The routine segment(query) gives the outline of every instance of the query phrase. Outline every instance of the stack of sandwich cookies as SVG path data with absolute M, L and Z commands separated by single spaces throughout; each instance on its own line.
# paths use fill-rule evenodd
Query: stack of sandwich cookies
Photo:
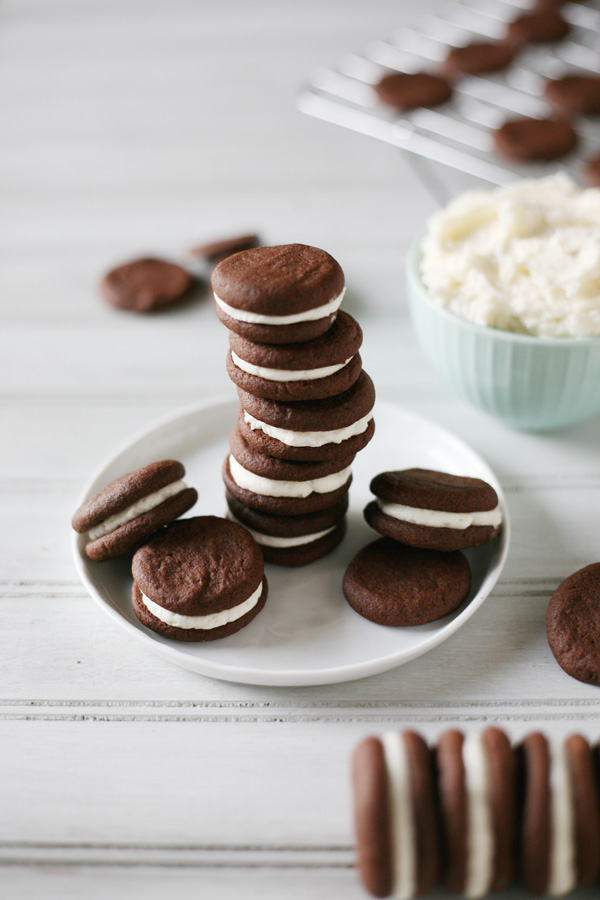
M 210 641 L 229 636 L 249 624 L 263 608 L 267 598 L 267 587 L 261 550 L 247 530 L 235 522 L 211 516 L 203 516 L 174 522 L 157 534 L 136 552 L 132 566 L 133 579 L 132 600 L 134 612 L 143 625 L 168 638 L 189 642 Z
M 100 562 L 115 558 L 133 550 L 156 531 L 180 516 L 192 507 L 198 499 L 197 490 L 188 487 L 183 480 L 185 469 L 181 462 L 163 459 L 115 479 L 83 504 L 73 516 L 72 525 L 77 532 L 87 534 L 86 555 L 93 560 Z
M 345 290 L 343 273 L 338 263 L 326 252 L 309 246 L 296 244 L 278 247 L 259 248 L 234 255 L 218 265 L 213 273 L 212 284 L 219 317 L 230 330 L 230 347 L 226 369 L 238 389 L 241 407 L 223 472 L 230 515 L 250 530 L 262 547 L 266 560 L 284 565 L 305 565 L 329 553 L 343 540 L 353 457 L 371 440 L 374 432 L 373 410 L 375 394 L 371 379 L 363 371 L 359 353 L 363 332 L 352 317 L 338 310 Z

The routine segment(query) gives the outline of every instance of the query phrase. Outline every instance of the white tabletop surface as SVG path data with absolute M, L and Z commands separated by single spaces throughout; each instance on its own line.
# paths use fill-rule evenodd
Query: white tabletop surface
M 349 754 L 362 736 L 398 725 L 416 727 L 432 738 L 445 728 L 500 722 L 516 737 L 531 728 L 600 735 L 600 692 L 565 676 L 546 644 L 544 620 L 548 599 L 562 578 L 598 557 L 600 470 L 598 420 L 552 435 L 518 434 L 462 403 L 427 366 L 408 323 L 403 284 L 405 252 L 439 202 L 474 182 L 401 156 L 401 152 L 297 113 L 293 93 L 311 69 L 396 28 L 412 14 L 407 0 L 306 0 L 295 4 L 272 0 L 5 0 L 0 9 L 0 156 L 2 252 L 0 324 L 0 600 L 3 626 L 0 630 L 0 894 L 9 898 L 255 898 L 363 898 L 353 867 L 349 780 Z M 223 366 L 228 336 L 206 300 L 152 318 L 110 310 L 98 297 L 97 282 L 106 267 L 141 253 L 178 254 L 203 240 L 257 228 L 267 243 L 301 241 L 325 247 L 341 261 L 349 287 L 346 306 L 364 326 L 364 364 L 382 395 L 454 431 L 484 456 L 506 489 L 515 531 L 509 561 L 494 594 L 458 634 L 427 656 L 383 676 L 323 688 L 271 689 L 220 683 L 173 667 L 128 638 L 87 597 L 70 560 L 69 521 L 83 483 L 105 455 L 136 430 L 174 409 L 223 392 L 234 395 Z

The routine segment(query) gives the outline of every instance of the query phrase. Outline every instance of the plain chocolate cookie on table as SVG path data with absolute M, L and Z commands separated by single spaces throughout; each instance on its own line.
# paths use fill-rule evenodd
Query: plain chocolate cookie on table
M 218 240 L 196 246 L 191 251 L 192 254 L 212 265 L 216 265 L 223 260 L 236 253 L 255 248 L 259 246 L 261 242 L 258 234 L 244 234 Z
M 184 298 L 192 287 L 193 279 L 189 272 L 177 264 L 154 258 L 142 258 L 121 265 L 108 272 L 101 282 L 100 291 L 106 301 L 119 309 L 142 313 L 153 312 L 163 307 L 170 306 Z
M 136 552 L 132 565 L 133 578 L 132 601 L 134 612 L 142 624 L 165 637 L 188 642 L 210 641 L 226 637 L 248 625 L 262 609 L 267 599 L 267 584 L 261 550 L 248 531 L 239 524 L 213 516 L 202 516 L 174 522 L 157 534 Z
M 356 381 L 361 373 L 362 365 L 359 349 L 362 343 L 362 330 L 354 318 L 340 309 L 332 326 L 323 335 L 310 341 L 299 343 L 270 345 L 260 344 L 247 340 L 234 332 L 230 332 L 230 349 L 227 360 L 227 371 L 231 379 L 240 389 L 257 397 L 283 402 L 320 399 L 337 395 L 349 389 Z
M 582 682 L 600 685 L 600 563 L 595 563 L 578 570 L 559 585 L 550 600 L 546 617 L 546 629 L 549 646 L 557 662 L 568 675 Z
M 530 43 L 555 43 L 566 37 L 570 30 L 569 24 L 556 9 L 549 8 L 523 14 L 508 24 L 506 35 L 507 42 L 513 45 L 521 46 Z
M 161 460 L 124 475 L 112 481 L 82 505 L 73 516 L 72 525 L 76 532 L 87 534 L 86 555 L 99 563 L 129 552 L 160 528 L 176 519 L 192 507 L 198 499 L 197 491 L 184 483 L 185 468 L 179 461 Z
M 270 344 L 283 344 L 309 341 L 326 332 L 334 322 L 345 291 L 344 274 L 338 262 L 329 254 L 321 249 L 301 244 L 290 244 L 271 247 L 260 247 L 229 256 L 212 271 L 211 283 L 219 319 L 232 331 L 254 342 Z
M 558 79 L 553 79 L 546 82 L 544 91 L 546 99 L 560 109 L 569 113 L 590 114 L 596 114 L 600 112 L 600 76 L 568 75 Z
M 400 111 L 408 111 L 421 107 L 435 107 L 449 100 L 452 95 L 452 88 L 446 79 L 440 76 L 423 72 L 413 73 L 391 72 L 383 77 L 373 88 L 381 101 L 390 106 Z
M 405 544 L 426 549 L 452 551 L 484 545 L 494 539 L 500 531 L 502 516 L 495 490 L 484 480 L 430 470 L 415 468 L 381 473 L 371 481 L 370 489 L 377 499 L 368 504 L 364 511 L 365 519 L 370 526 L 383 535 Z
M 464 46 L 454 47 L 449 51 L 444 64 L 444 71 L 447 76 L 452 77 L 463 75 L 473 75 L 499 71 L 504 69 L 511 65 L 515 56 L 514 48 L 505 43 L 487 41 L 483 42 L 473 42 Z
M 547 119 L 519 118 L 507 121 L 493 133 L 495 148 L 498 153 L 506 158 L 517 161 L 544 161 L 558 159 L 570 153 L 576 148 L 578 141 L 577 134 L 568 122 L 560 119 Z
M 238 388 L 241 407 L 239 422 L 239 429 L 249 444 L 259 452 L 283 459 L 306 461 L 330 460 L 357 453 L 365 447 L 373 437 L 375 426 L 372 412 L 375 401 L 374 384 L 364 370 L 355 383 L 345 392 L 334 397 L 311 401 L 296 401 L 285 404 L 257 397 Z

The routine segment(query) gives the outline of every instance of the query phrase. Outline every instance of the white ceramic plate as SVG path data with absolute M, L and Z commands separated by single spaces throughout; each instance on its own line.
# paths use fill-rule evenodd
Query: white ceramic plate
M 509 542 L 509 525 L 503 493 L 494 474 L 476 453 L 446 430 L 388 403 L 376 403 L 376 436 L 354 461 L 347 538 L 331 555 L 304 568 L 294 569 L 266 565 L 270 593 L 264 610 L 243 630 L 223 640 L 205 643 L 181 643 L 163 638 L 142 626 L 135 616 L 130 603 L 131 581 L 129 557 L 101 564 L 90 561 L 83 553 L 84 538 L 75 534 L 73 541 L 75 563 L 85 587 L 106 613 L 151 650 L 186 669 L 225 680 L 275 686 L 297 686 L 342 682 L 386 671 L 427 652 L 452 635 L 474 614 L 493 588 L 504 566 Z M 414 628 L 389 628 L 369 622 L 352 610 L 344 600 L 341 587 L 344 570 L 359 548 L 379 536 L 365 524 L 361 512 L 370 498 L 369 481 L 377 472 L 414 466 L 436 469 L 483 478 L 495 486 L 503 510 L 504 526 L 501 536 L 488 546 L 467 551 L 472 573 L 472 589 L 466 602 L 453 614 L 437 622 Z M 115 477 L 161 458 L 179 458 L 186 467 L 186 482 L 198 489 L 200 499 L 188 515 L 225 514 L 226 507 L 220 469 L 228 451 L 228 436 L 237 419 L 238 403 L 220 400 L 179 412 L 155 424 L 132 439 L 101 466 L 84 491 L 81 503 Z

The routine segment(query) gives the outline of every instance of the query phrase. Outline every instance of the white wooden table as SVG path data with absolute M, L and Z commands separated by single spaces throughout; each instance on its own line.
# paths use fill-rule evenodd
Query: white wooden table
M 403 285 L 404 254 L 437 203 L 470 184 L 467 178 L 412 162 L 390 148 L 302 116 L 294 109 L 293 92 L 309 70 L 401 24 L 412 4 L 395 0 L 308 0 L 295 4 L 263 0 L 7 0 L 0 6 L 0 155 L 2 252 L 0 321 L 1 503 L 0 896 L 10 898 L 246 898 L 363 898 L 353 867 L 348 767 L 351 750 L 361 736 L 400 724 L 414 726 L 432 737 L 448 726 L 502 722 L 515 737 L 532 727 L 600 736 L 600 692 L 569 679 L 555 664 L 545 640 L 544 619 L 548 596 L 566 575 L 599 557 L 597 530 L 600 483 L 597 420 L 561 433 L 542 436 L 515 433 L 456 400 L 423 360 L 407 319 Z M 515 535 L 507 567 L 491 598 L 460 633 L 429 655 L 388 674 L 353 683 L 313 689 L 265 689 L 211 681 L 168 665 L 128 638 L 91 602 L 77 579 L 70 556 L 69 520 L 84 479 L 114 446 L 161 414 L 231 388 L 224 367 L 227 336 L 207 301 L 155 317 L 134 317 L 109 309 L 97 298 L 96 281 L 107 266 L 142 252 L 177 254 L 201 240 L 257 228 L 267 242 L 303 241 L 325 247 L 341 261 L 349 284 L 347 306 L 365 329 L 364 362 L 381 394 L 457 432 L 494 466 L 508 494 Z

